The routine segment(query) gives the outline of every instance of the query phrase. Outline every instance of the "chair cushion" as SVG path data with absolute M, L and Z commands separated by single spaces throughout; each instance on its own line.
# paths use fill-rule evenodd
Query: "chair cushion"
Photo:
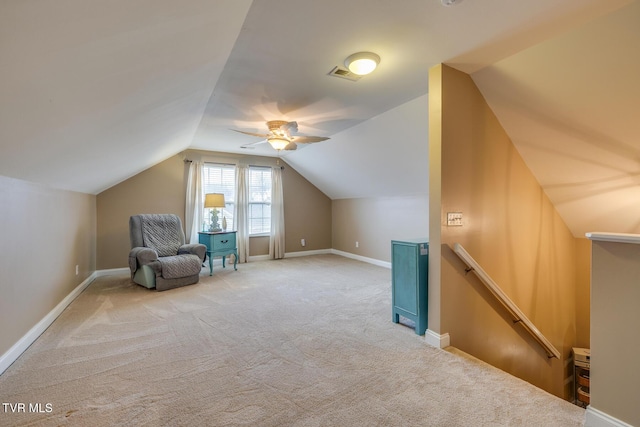
M 177 216 L 156 214 L 148 214 L 142 216 L 142 235 L 145 246 L 153 249 L 157 252 L 159 257 L 163 257 L 176 255 L 182 243 L 180 236 L 181 225 Z
M 161 264 L 162 270 L 162 277 L 166 279 L 171 279 L 180 278 L 197 274 L 201 271 L 202 262 L 197 255 L 188 255 L 181 255 L 162 257 L 158 259 Z

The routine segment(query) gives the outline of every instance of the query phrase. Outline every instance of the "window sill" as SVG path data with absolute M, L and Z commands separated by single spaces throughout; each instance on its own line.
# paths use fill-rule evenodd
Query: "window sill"
M 257 234 L 250 234 L 249 237 L 269 237 L 270 235 L 270 233 L 261 233 Z

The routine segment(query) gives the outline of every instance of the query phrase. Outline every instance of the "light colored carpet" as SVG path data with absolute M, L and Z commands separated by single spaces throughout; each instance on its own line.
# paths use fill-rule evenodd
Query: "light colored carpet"
M 125 275 L 97 278 L 51 326 L 0 378 L 0 401 L 10 403 L 42 403 L 42 413 L 13 413 L 0 409 L 0 425 L 162 426 L 582 426 L 584 410 L 488 365 L 457 353 L 430 347 L 408 327 L 391 322 L 390 270 L 333 255 L 315 256 L 240 264 L 237 271 L 218 268 L 212 278 L 204 270 L 199 284 L 160 293 L 132 284 Z

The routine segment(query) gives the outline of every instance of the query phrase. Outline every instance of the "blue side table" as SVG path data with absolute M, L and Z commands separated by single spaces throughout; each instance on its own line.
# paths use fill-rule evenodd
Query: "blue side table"
M 234 254 L 234 270 L 237 270 L 237 259 L 238 257 L 236 239 L 236 231 L 223 231 L 219 232 L 199 232 L 199 243 L 203 244 L 207 247 L 206 251 L 209 258 L 210 276 L 213 274 L 213 257 L 222 256 L 222 265 L 225 269 L 225 260 L 227 255 Z
M 428 240 L 423 239 L 400 241 L 392 240 L 392 319 L 394 323 L 398 323 L 401 316 L 415 322 L 415 334 L 424 335 L 427 328 L 428 286 Z

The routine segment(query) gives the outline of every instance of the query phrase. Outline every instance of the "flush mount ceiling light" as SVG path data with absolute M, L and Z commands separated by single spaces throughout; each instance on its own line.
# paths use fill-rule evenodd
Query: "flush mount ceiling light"
M 345 62 L 345 66 L 353 73 L 359 75 L 365 75 L 370 73 L 375 70 L 380 61 L 380 57 L 376 54 L 371 52 L 359 52 L 353 54 L 346 58 Z
M 441 0 L 441 2 L 443 5 L 448 7 L 451 6 L 455 5 L 461 2 L 463 0 Z

